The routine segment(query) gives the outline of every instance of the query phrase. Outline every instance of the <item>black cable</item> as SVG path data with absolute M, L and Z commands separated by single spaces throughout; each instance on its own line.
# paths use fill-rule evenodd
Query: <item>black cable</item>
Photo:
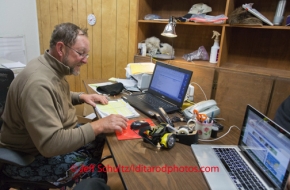
M 174 122 L 186 122 L 187 120 L 188 119 L 181 117 L 175 116 L 171 118 L 171 121 Z

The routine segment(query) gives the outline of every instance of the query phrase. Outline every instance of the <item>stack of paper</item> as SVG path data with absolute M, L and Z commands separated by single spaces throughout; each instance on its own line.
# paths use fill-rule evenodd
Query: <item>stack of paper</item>
M 136 81 L 132 79 L 116 79 L 116 81 L 122 83 L 125 89 L 129 91 L 140 91 L 137 87 L 137 81 Z
M 110 101 L 109 101 L 107 105 L 97 104 L 95 108 L 96 110 L 102 118 L 107 116 L 111 114 L 119 114 L 124 116 L 125 117 L 130 118 L 139 117 L 140 115 L 136 110 L 122 99 L 116 99 L 118 100 Z
M 152 74 L 154 70 L 155 66 L 155 64 L 151 63 L 131 63 L 130 66 L 131 71 L 131 75 L 142 74 L 140 73 Z
M 7 68 L 11 69 L 20 68 L 24 68 L 26 65 L 20 62 L 12 62 L 10 63 L 2 63 L 1 65 Z

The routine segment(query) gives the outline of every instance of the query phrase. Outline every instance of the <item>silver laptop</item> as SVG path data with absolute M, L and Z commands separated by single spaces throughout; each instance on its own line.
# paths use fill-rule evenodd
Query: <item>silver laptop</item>
M 229 189 L 284 189 L 289 175 L 290 168 L 289 164 L 290 156 L 290 134 L 285 130 L 250 105 L 247 105 L 246 111 L 239 141 L 238 146 L 230 145 L 198 145 L 192 144 L 191 147 L 198 163 L 199 167 L 209 167 L 214 168 L 219 171 L 203 172 L 203 174 L 207 182 L 211 189 L 220 189 L 224 190 Z

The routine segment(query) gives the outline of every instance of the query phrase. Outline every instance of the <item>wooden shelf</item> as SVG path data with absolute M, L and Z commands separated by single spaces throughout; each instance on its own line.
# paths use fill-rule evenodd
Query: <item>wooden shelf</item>
M 144 20 L 144 16 L 148 14 L 156 14 L 161 16 L 161 18 L 168 18 L 171 16 L 181 16 L 186 14 L 192 5 L 198 3 L 196 0 L 184 0 L 182 5 L 173 0 L 161 1 L 149 0 L 139 0 L 138 27 L 138 33 L 137 37 L 138 43 L 152 36 L 159 38 L 161 43 L 167 43 L 173 46 L 176 58 L 174 61 L 181 63 L 188 63 L 181 57 L 196 50 L 203 45 L 210 57 L 210 51 L 213 44 L 212 33 L 213 29 L 221 34 L 220 39 L 220 43 L 219 60 L 218 64 L 214 64 L 204 61 L 193 61 L 192 64 L 203 65 L 209 67 L 224 68 L 239 71 L 276 76 L 283 76 L 288 77 L 290 70 L 290 49 L 289 26 L 249 25 L 235 25 L 207 23 L 183 22 L 177 22 L 176 30 L 177 38 L 167 38 L 160 35 L 168 21 Z M 235 9 L 243 4 L 248 3 L 246 0 L 223 0 L 218 2 L 213 0 L 206 0 L 204 3 L 210 6 L 213 10 L 209 15 L 217 15 L 224 14 L 227 16 Z M 270 20 L 272 20 L 275 14 L 277 2 L 265 2 L 261 0 L 253 0 L 254 8 L 260 12 Z M 286 4 L 285 15 L 290 14 L 290 4 Z M 285 25 L 285 19 L 283 24 Z
M 259 74 L 269 76 L 284 78 L 290 78 L 290 71 L 275 69 L 271 69 L 259 67 L 253 66 L 248 66 L 237 64 L 227 64 L 220 67 L 220 68 L 229 70 L 237 72 L 242 72 L 246 73 Z
M 180 25 L 186 25 L 201 26 L 226 26 L 229 24 L 221 24 L 207 23 L 203 23 L 187 22 L 178 22 L 175 24 Z M 169 22 L 167 21 L 163 21 L 147 20 L 138 20 L 139 23 L 149 23 L 162 24 L 166 24 Z
M 175 24 L 180 25 L 185 25 L 202 26 L 216 26 L 233 27 L 250 28 L 264 29 L 283 30 L 290 30 L 290 26 L 278 26 L 260 25 L 235 25 L 223 24 L 205 23 L 186 22 L 178 22 Z M 165 24 L 169 23 L 167 21 L 163 21 L 147 20 L 138 20 L 139 23 L 150 23 L 161 24 Z
M 219 106 L 222 111 L 220 117 L 225 118 L 228 124 L 242 125 L 246 105 L 250 104 L 262 112 L 273 116 L 281 102 L 289 95 L 290 87 L 290 42 L 289 33 L 290 27 L 285 26 L 286 22 L 284 18 L 282 26 L 256 25 L 237 25 L 189 22 L 177 22 L 176 29 L 177 38 L 167 38 L 160 35 L 168 21 L 163 21 L 143 20 L 146 14 L 156 14 L 164 18 L 177 17 L 187 14 L 191 6 L 200 2 L 196 0 L 184 0 L 181 2 L 173 0 L 139 0 L 139 8 L 137 22 L 138 28 L 137 41 L 141 42 L 153 36 L 159 38 L 161 43 L 167 43 L 173 46 L 175 53 L 175 60 L 159 60 L 182 68 L 191 70 L 194 72 L 192 80 L 204 88 L 207 88 L 207 96 L 217 101 Z M 212 64 L 207 61 L 196 60 L 188 62 L 181 57 L 196 50 L 203 45 L 209 55 L 214 41 L 212 38 L 214 30 L 220 33 L 220 42 L 219 59 L 217 64 Z M 202 2 L 212 7 L 212 12 L 208 15 L 218 15 L 222 14 L 229 16 L 235 9 L 248 2 L 247 0 L 205 0 Z M 270 20 L 273 20 L 275 14 L 278 1 L 274 1 L 252 0 L 253 7 Z M 195 92 L 195 100 L 199 101 L 204 100 L 203 93 L 197 89 Z M 285 9 L 284 16 L 290 15 L 290 3 L 287 3 Z
M 189 62 L 185 60 L 181 57 L 175 57 L 175 59 L 169 61 L 169 63 L 173 62 L 177 62 L 178 63 L 188 65 L 186 64 L 191 65 L 195 65 L 209 67 L 217 67 L 217 64 L 213 64 L 208 62 L 209 61 L 195 60 Z M 160 61 L 162 61 L 161 59 Z
M 261 25 L 263 26 L 255 25 L 229 25 L 227 24 L 224 26 L 229 27 L 234 27 L 249 28 L 263 29 L 267 29 L 280 30 L 290 30 L 290 27 L 288 26 L 275 26 Z

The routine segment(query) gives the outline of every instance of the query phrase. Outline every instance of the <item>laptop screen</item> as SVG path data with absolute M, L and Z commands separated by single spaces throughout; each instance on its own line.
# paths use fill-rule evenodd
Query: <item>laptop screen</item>
M 180 68 L 160 62 L 156 62 L 155 68 L 152 77 L 148 90 L 151 93 L 176 105 L 178 106 L 176 107 L 181 107 L 183 103 L 192 75 L 193 72 L 185 69 Z
M 280 189 L 283 189 L 287 181 L 289 173 L 290 145 L 289 133 L 271 120 L 261 113 L 248 104 L 244 120 L 242 132 L 239 143 L 240 147 L 245 154 L 252 160 L 275 186 Z

